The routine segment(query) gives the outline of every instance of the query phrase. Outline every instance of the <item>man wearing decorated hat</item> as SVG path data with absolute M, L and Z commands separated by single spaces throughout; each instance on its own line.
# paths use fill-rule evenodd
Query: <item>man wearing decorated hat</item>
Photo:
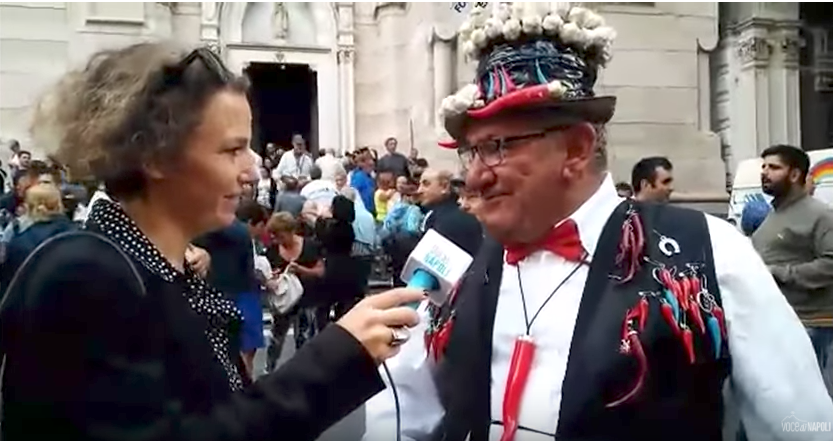
M 494 3 L 474 10 L 459 32 L 467 54 L 478 62 L 475 82 L 443 101 L 441 113 L 453 141 L 442 144 L 457 150 L 465 168 L 467 190 L 478 195 L 477 216 L 489 235 L 465 277 L 443 307 L 427 306 L 426 339 L 412 338 L 388 365 L 398 395 L 396 403 L 390 390 L 379 394 L 367 404 L 367 441 L 391 441 L 398 425 L 402 439 L 447 441 L 630 440 L 722 440 L 722 388 L 729 378 L 749 439 L 829 440 L 830 432 L 784 432 L 783 420 L 833 423 L 833 403 L 826 392 L 807 334 L 749 241 L 728 223 L 700 212 L 621 199 L 607 170 L 605 125 L 614 114 L 615 97 L 598 97 L 593 93 L 598 71 L 609 61 L 614 32 L 597 13 L 565 3 Z

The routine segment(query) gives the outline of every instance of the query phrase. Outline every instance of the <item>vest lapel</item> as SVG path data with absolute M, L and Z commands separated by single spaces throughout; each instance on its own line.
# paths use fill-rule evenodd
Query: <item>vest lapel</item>
M 454 321 L 450 341 L 439 365 L 438 388 L 447 413 L 439 432 L 435 434 L 436 439 L 451 440 L 464 440 L 468 434 L 471 440 L 487 440 L 490 415 L 492 334 L 501 279 L 503 254 L 503 247 L 493 240 L 486 238 L 461 286 L 453 308 Z
M 477 341 L 482 345 L 478 352 L 483 355 L 479 360 L 479 369 L 476 388 L 482 394 L 479 398 L 473 427 L 470 436 L 472 440 L 484 440 L 488 439 L 488 433 L 491 416 L 491 365 L 493 342 L 493 330 L 502 276 L 504 250 L 500 244 L 492 240 L 484 241 L 483 250 L 487 260 L 483 277 L 483 287 L 479 297 L 481 303 L 479 309 L 480 318 L 479 323 L 479 329 L 480 335 Z
M 617 288 L 610 276 L 614 269 L 614 257 L 617 253 L 621 229 L 628 205 L 624 202 L 614 211 L 602 232 L 586 282 L 573 334 L 566 372 L 563 384 L 563 389 L 557 433 L 559 437 L 569 437 L 572 431 L 564 425 L 577 423 L 582 415 L 586 415 L 587 406 L 596 406 L 603 398 L 605 380 L 611 377 L 610 371 L 625 370 L 618 366 L 628 361 L 618 353 L 622 321 L 626 310 L 633 303 L 633 299 L 629 296 L 608 292 Z

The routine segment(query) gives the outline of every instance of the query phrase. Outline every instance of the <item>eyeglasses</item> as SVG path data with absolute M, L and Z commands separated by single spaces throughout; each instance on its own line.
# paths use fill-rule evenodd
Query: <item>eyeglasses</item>
M 160 91 L 164 91 L 177 86 L 182 82 L 185 73 L 190 65 L 196 61 L 200 61 L 211 74 L 215 76 L 217 81 L 222 84 L 233 82 L 235 78 L 234 74 L 228 70 L 217 54 L 205 47 L 201 47 L 193 50 L 174 66 L 166 66 L 164 69 L 163 83 Z
M 488 167 L 493 167 L 502 163 L 507 149 L 517 145 L 518 142 L 542 138 L 549 134 L 567 129 L 570 127 L 561 125 L 545 129 L 541 131 L 528 134 L 487 140 L 474 145 L 461 145 L 457 151 L 459 157 L 464 167 L 471 165 L 476 157 L 479 157 L 482 163 Z

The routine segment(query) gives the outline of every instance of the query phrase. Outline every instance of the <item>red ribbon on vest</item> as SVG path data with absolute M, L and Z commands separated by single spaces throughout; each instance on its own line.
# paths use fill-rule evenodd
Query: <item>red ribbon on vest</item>
M 532 244 L 506 247 L 506 262 L 511 265 L 516 265 L 521 261 L 530 255 L 538 251 L 545 250 L 560 256 L 569 261 L 576 262 L 582 261 L 584 250 L 581 242 L 577 225 L 572 219 L 567 219 L 552 230 L 540 240 Z

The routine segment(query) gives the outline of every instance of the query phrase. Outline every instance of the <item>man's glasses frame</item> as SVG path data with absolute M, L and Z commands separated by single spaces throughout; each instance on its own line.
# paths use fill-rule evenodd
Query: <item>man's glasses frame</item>
M 543 138 L 549 134 L 569 129 L 569 125 L 559 125 L 528 134 L 492 139 L 484 141 L 474 145 L 462 144 L 457 150 L 458 155 L 463 166 L 467 167 L 471 165 L 475 159 L 479 157 L 481 162 L 488 167 L 492 167 L 500 165 L 504 159 L 506 150 L 513 147 L 513 143 L 517 146 L 517 142 Z

